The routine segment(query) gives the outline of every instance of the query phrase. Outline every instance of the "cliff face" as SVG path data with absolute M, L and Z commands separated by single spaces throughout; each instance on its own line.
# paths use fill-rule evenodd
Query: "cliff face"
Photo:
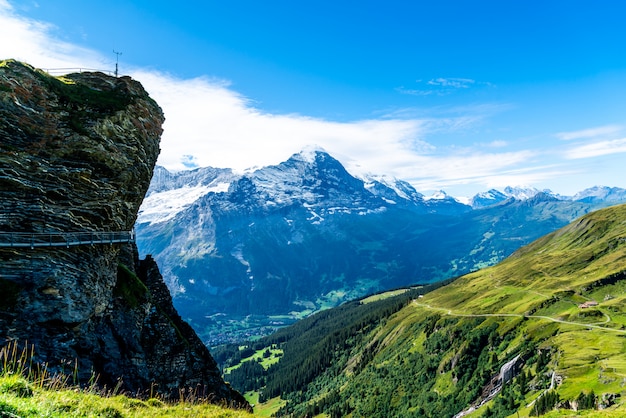
M 163 113 L 139 83 L 127 77 L 114 78 L 101 73 L 78 73 L 56 78 L 14 61 L 2 61 L 0 65 L 0 340 L 16 340 L 35 344 L 38 358 L 54 369 L 63 368 L 63 363 L 77 359 L 79 376 L 86 381 L 95 373 L 102 384 L 112 384 L 121 379 L 123 388 L 133 392 L 154 390 L 175 396 L 180 388 L 191 388 L 216 401 L 247 405 L 244 399 L 224 383 L 209 352 L 188 325 L 178 316 L 156 265 L 152 259 L 139 260 L 134 243 L 102 243 L 75 245 L 70 238 L 74 232 L 93 237 L 106 232 L 128 236 L 134 225 L 139 207 L 147 190 L 158 154 Z M 38 245 L 17 247 L 29 239 L 37 241 Z M 68 242 L 63 246 L 45 246 L 46 241 L 57 245 L 59 241 Z

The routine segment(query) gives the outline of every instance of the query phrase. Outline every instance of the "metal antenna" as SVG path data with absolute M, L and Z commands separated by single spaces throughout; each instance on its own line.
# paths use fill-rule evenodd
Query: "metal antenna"
M 116 55 L 115 76 L 116 77 L 118 77 L 118 66 L 119 56 L 122 55 L 122 52 L 118 52 L 114 50 L 113 49 L 113 53 L 117 54 Z

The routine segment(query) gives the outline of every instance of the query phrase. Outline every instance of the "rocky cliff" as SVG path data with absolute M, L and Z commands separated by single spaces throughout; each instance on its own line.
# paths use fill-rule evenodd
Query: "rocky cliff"
M 0 341 L 16 340 L 35 344 L 38 359 L 55 371 L 77 358 L 79 376 L 83 382 L 96 375 L 102 384 L 119 384 L 132 393 L 155 390 L 168 395 L 177 395 L 180 388 L 191 389 L 215 401 L 248 406 L 243 398 L 224 383 L 211 355 L 189 326 L 178 316 L 155 262 L 150 258 L 139 260 L 131 232 L 141 203 L 150 181 L 158 154 L 163 113 L 138 82 L 126 77 L 114 78 L 101 73 L 77 73 L 55 78 L 20 62 L 0 61 Z M 107 237 L 126 237 L 128 242 L 98 243 L 103 233 Z M 85 242 L 85 237 L 97 238 L 93 244 Z

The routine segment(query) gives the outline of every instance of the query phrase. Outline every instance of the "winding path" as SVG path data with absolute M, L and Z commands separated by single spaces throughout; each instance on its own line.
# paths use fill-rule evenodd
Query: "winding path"
M 542 319 L 564 324 L 596 329 L 623 334 L 626 334 L 626 330 L 610 328 L 603 326 L 593 324 L 589 324 L 577 322 L 567 321 L 547 316 L 538 315 L 510 314 L 505 313 L 493 314 L 467 314 L 455 313 L 450 309 L 435 307 L 433 307 L 427 304 L 419 303 L 417 301 L 413 301 L 414 305 L 433 310 L 438 310 L 446 312 L 447 315 L 461 317 L 512 317 L 527 318 Z M 610 318 L 605 323 L 610 322 Z

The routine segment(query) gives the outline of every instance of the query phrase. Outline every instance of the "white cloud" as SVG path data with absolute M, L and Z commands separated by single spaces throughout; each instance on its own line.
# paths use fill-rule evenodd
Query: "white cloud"
M 471 79 L 463 78 L 444 78 L 440 77 L 440 78 L 433 79 L 428 81 L 428 85 L 445 87 L 458 88 L 468 88 L 476 83 L 476 81 Z
M 374 168 L 384 168 L 384 159 L 394 159 L 397 154 L 406 155 L 429 146 L 418 138 L 422 127 L 422 121 L 397 119 L 381 120 L 366 120 L 343 123 L 323 120 L 292 114 L 282 115 L 265 113 L 253 107 L 249 100 L 230 89 L 222 82 L 205 78 L 183 80 L 167 75 L 153 72 L 137 71 L 131 74 L 142 83 L 151 95 L 164 109 L 166 120 L 161 144 L 162 152 L 159 163 L 170 169 L 185 169 L 183 162 L 193 155 L 193 162 L 201 166 L 227 167 L 241 170 L 254 166 L 277 164 L 308 145 L 319 145 L 335 156 L 344 156 L 360 161 L 364 165 Z
M 421 88 L 407 88 L 404 86 L 397 87 L 395 90 L 400 94 L 417 96 L 444 96 L 455 93 L 459 90 L 466 89 L 479 86 L 484 87 L 492 87 L 493 85 L 488 82 L 479 82 L 475 80 L 467 78 L 450 78 L 438 77 L 425 82 L 423 80 L 419 79 L 415 81 L 418 86 L 424 86 Z
M 99 54 L 89 49 L 59 40 L 53 36 L 54 26 L 17 15 L 11 5 L 5 0 L 0 0 L 0 37 L 3 41 L 0 50 L 2 60 L 11 58 L 26 62 L 37 67 L 46 69 L 67 68 L 87 68 L 102 69 L 107 61 Z
M 482 144 L 480 144 L 486 147 L 493 148 L 501 148 L 505 147 L 509 145 L 506 141 L 502 140 L 495 140 L 488 143 Z
M 478 116 L 467 116 L 421 119 L 396 119 L 366 120 L 342 123 L 296 115 L 278 115 L 265 113 L 253 107 L 250 101 L 232 90 L 223 82 L 206 78 L 180 80 L 163 74 L 138 72 L 133 75 L 141 81 L 150 93 L 166 110 L 166 123 L 161 145 L 162 151 L 159 163 L 172 170 L 185 169 L 192 155 L 193 163 L 200 166 L 227 167 L 242 170 L 250 167 L 276 164 L 287 159 L 290 155 L 312 144 L 318 145 L 340 160 L 352 174 L 370 173 L 391 175 L 411 182 L 420 190 L 431 190 L 457 184 L 479 183 L 492 184 L 505 171 L 512 184 L 531 183 L 532 178 L 549 178 L 550 173 L 540 173 L 544 168 L 538 169 L 536 174 L 530 175 L 531 167 L 522 174 L 516 167 L 528 165 L 535 153 L 530 151 L 483 153 L 470 149 L 452 151 L 450 147 L 440 149 L 421 139 L 431 132 L 462 130 L 477 122 Z M 486 144 L 492 148 L 505 148 L 507 144 L 503 140 Z
M 626 153 L 626 138 L 610 140 L 596 142 L 583 145 L 572 148 L 566 151 L 565 157 L 569 159 L 580 159 L 596 157 L 612 154 L 622 153 Z
M 569 132 L 561 132 L 556 134 L 557 138 L 567 141 L 571 140 L 582 139 L 595 138 L 609 135 L 613 135 L 619 133 L 622 129 L 622 127 L 617 125 L 607 125 L 605 126 L 597 127 L 581 130 Z
M 427 96 L 432 95 L 436 93 L 434 90 L 430 90 L 410 89 L 406 89 L 405 87 L 401 86 L 402 87 L 397 87 L 395 90 L 401 94 L 417 96 Z
M 525 183 L 522 179 L 528 178 L 535 170 L 532 165 L 524 169 L 518 168 L 527 164 L 536 154 L 530 150 L 515 152 L 493 153 L 465 153 L 422 158 L 419 165 L 409 168 L 402 174 L 406 175 L 400 178 L 407 179 L 420 190 L 436 190 L 452 185 L 462 185 L 476 183 L 491 187 L 496 187 L 493 183 L 500 183 L 497 179 L 503 176 L 510 178 L 505 185 Z M 539 167 L 536 172 L 543 171 Z
M 492 142 L 492 150 L 502 148 L 502 152 L 479 153 L 480 145 L 473 149 L 450 147 L 435 147 L 426 140 L 429 134 L 462 131 L 480 122 L 485 112 L 458 110 L 454 116 L 418 118 L 401 111 L 375 119 L 340 122 L 318 119 L 296 114 L 271 114 L 254 107 L 253 102 L 232 89 L 227 81 L 206 77 L 182 79 L 160 72 L 137 68 L 130 72 L 162 107 L 166 116 L 159 163 L 170 169 L 179 170 L 197 166 L 227 167 L 241 170 L 254 166 L 277 164 L 309 145 L 321 146 L 344 163 L 350 171 L 391 175 L 412 182 L 418 190 L 433 190 L 461 184 L 495 184 L 506 175 L 508 184 L 532 183 L 531 179 L 556 175 L 528 162 L 536 155 L 530 151 L 507 152 L 505 141 Z M 41 68 L 87 68 L 112 67 L 113 62 L 94 51 L 59 40 L 54 34 L 56 29 L 50 25 L 19 16 L 5 0 L 0 0 L 0 39 L 12 39 L 0 45 L 0 57 L 19 59 Z M 475 80 L 438 78 L 424 84 L 443 90 L 465 88 L 473 84 Z

